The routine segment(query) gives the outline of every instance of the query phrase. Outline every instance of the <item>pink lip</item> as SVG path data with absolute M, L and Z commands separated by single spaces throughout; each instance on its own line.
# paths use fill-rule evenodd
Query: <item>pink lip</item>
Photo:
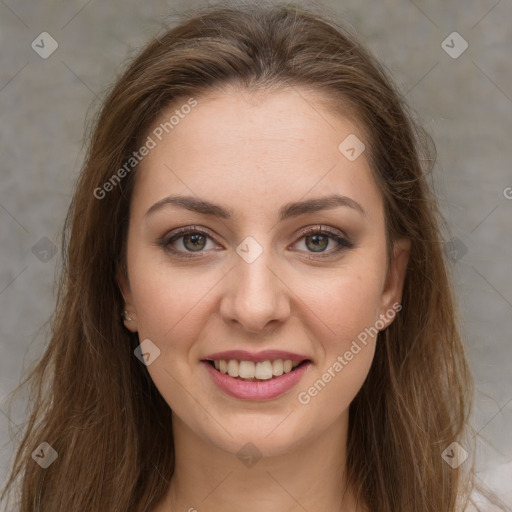
M 274 360 L 279 359 L 296 361 L 300 362 L 310 358 L 304 355 L 278 350 L 267 350 L 255 353 L 242 350 L 229 350 L 208 355 L 204 359 L 215 361 L 224 360 L 243 360 L 256 362 L 260 362 L 268 360 Z
M 269 380 L 255 381 L 246 381 L 234 378 L 217 370 L 208 362 L 202 360 L 201 364 L 205 366 L 215 384 L 223 391 L 227 394 L 238 399 L 249 400 L 267 400 L 279 397 L 295 386 L 299 381 L 307 369 L 312 364 L 309 360 L 290 372 Z M 240 359 L 247 360 L 246 356 Z M 237 359 L 237 357 L 231 357 L 231 359 Z

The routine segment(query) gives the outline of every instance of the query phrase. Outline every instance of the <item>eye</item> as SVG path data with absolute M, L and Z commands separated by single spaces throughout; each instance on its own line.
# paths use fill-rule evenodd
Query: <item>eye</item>
M 318 227 L 312 228 L 302 233 L 300 240 L 304 239 L 304 243 L 307 249 L 310 249 L 312 253 L 320 255 L 318 256 L 312 256 L 313 259 L 318 257 L 321 258 L 332 256 L 344 250 L 349 249 L 354 247 L 354 244 L 338 233 L 333 231 L 329 228 L 320 226 Z M 329 251 L 325 251 L 331 241 L 334 241 L 338 246 L 334 249 Z
M 206 247 L 207 239 L 213 241 L 213 239 L 207 232 L 197 228 L 194 226 L 188 226 L 190 227 L 181 228 L 173 232 L 172 236 L 166 236 L 157 243 L 167 252 L 169 252 L 178 257 L 189 258 L 195 257 L 194 253 L 201 253 Z M 176 248 L 175 245 L 181 245 L 185 252 Z M 182 240 L 179 244 L 175 243 L 182 238 Z M 187 254 L 187 252 L 191 253 L 193 254 Z

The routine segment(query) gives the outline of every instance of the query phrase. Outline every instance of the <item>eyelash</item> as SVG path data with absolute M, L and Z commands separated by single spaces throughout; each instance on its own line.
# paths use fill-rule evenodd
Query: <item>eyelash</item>
M 205 231 L 195 226 L 188 226 L 183 228 L 179 228 L 170 235 L 167 235 L 158 240 L 157 245 L 163 248 L 167 252 L 171 253 L 178 258 L 196 258 L 202 256 L 196 256 L 195 253 L 184 253 L 171 247 L 171 244 L 185 235 L 199 234 L 213 240 L 212 236 Z M 319 259 L 331 257 L 347 249 L 353 248 L 354 244 L 345 238 L 325 227 L 321 226 L 312 228 L 306 230 L 300 234 L 299 240 L 307 236 L 316 235 L 326 236 L 340 244 L 338 248 L 326 253 L 319 253 L 315 256 L 309 256 L 308 259 Z M 198 251 L 199 254 L 204 251 Z

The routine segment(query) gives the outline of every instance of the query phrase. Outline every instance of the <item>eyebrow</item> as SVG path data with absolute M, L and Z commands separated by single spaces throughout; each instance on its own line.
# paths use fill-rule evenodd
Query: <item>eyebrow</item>
M 315 198 L 302 201 L 288 203 L 281 207 L 278 214 L 279 222 L 306 214 L 314 213 L 322 210 L 333 209 L 339 207 L 348 207 L 357 211 L 366 218 L 367 213 L 359 203 L 348 197 L 338 194 L 334 194 L 325 197 Z M 205 215 L 209 215 L 225 219 L 229 219 L 233 216 L 234 212 L 232 208 L 227 208 L 193 196 L 183 196 L 169 196 L 160 200 L 149 208 L 145 215 L 146 217 L 162 209 L 167 206 L 174 206 Z

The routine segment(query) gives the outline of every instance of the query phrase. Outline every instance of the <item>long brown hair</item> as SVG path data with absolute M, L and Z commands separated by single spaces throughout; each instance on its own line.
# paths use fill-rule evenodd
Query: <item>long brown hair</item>
M 354 112 L 366 133 L 372 172 L 383 194 L 389 249 L 396 238 L 407 237 L 413 242 L 402 297 L 402 311 L 379 337 L 372 366 L 363 387 L 350 405 L 347 463 L 348 475 L 359 499 L 372 511 L 400 512 L 454 512 L 471 490 L 473 467 L 466 462 L 455 470 L 440 455 L 454 441 L 472 452 L 466 441 L 473 386 L 459 331 L 452 286 L 442 249 L 441 216 L 429 182 L 435 158 L 432 145 L 381 66 L 354 36 L 331 17 L 300 5 L 268 5 L 260 2 L 241 6 L 225 3 L 187 13 L 189 17 L 154 40 L 133 60 L 106 97 L 91 134 L 88 153 L 64 224 L 62 248 L 64 262 L 48 348 L 21 385 L 31 382 L 31 412 L 4 494 L 19 483 L 20 512 L 61 510 L 78 511 L 150 511 L 164 495 L 175 466 L 170 409 L 133 353 L 140 339 L 125 329 L 120 317 L 124 303 L 115 274 L 126 271 L 125 250 L 130 201 L 137 169 L 136 165 L 104 194 L 97 193 L 141 146 L 153 122 L 170 103 L 232 84 L 255 90 L 301 86 L 321 91 L 339 113 Z M 56 461 L 43 471 L 30 455 L 44 441 L 58 453 Z

